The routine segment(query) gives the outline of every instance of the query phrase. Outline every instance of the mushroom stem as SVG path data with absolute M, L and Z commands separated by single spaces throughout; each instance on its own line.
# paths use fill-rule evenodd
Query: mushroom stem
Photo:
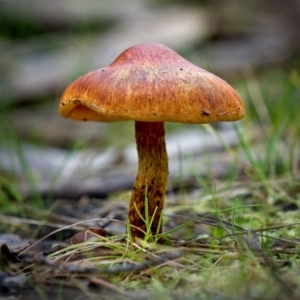
M 138 156 L 138 171 L 130 202 L 129 211 L 129 219 L 131 227 L 131 232 L 133 239 L 137 237 L 143 238 L 148 229 L 145 220 L 152 221 L 150 231 L 151 229 L 152 236 L 162 232 L 160 219 L 164 205 L 164 200 L 168 177 L 168 160 L 165 142 L 164 122 L 145 122 L 135 121 L 135 131 Z M 145 201 L 147 197 L 148 201 L 148 216 L 146 216 L 147 209 Z

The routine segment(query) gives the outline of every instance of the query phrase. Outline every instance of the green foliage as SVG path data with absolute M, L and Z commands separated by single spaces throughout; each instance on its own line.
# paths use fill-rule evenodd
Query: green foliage
M 3 10 L 4 11 L 0 11 L 0 36 L 8 38 L 12 40 L 17 39 L 21 39 L 33 37 L 59 31 L 64 30 L 64 32 L 73 33 L 84 35 L 96 34 L 102 31 L 102 29 L 112 25 L 112 22 L 103 18 L 92 20 L 82 18 L 74 22 L 53 22 L 42 20 L 37 18 L 33 18 L 21 12 L 17 11 L 14 15 L 7 13 Z

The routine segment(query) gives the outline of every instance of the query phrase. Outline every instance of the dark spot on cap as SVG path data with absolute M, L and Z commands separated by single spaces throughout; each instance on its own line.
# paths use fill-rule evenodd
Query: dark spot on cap
M 203 115 L 209 115 L 212 113 L 210 111 L 206 109 L 202 109 L 203 113 Z

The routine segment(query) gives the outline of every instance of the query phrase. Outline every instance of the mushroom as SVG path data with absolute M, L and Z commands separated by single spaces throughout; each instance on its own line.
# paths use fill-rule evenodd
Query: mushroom
M 108 66 L 91 72 L 74 81 L 64 92 L 61 99 L 59 109 L 61 116 L 77 120 L 106 122 L 131 120 L 135 120 L 135 133 L 138 156 L 138 170 L 129 205 L 129 216 L 130 228 L 133 239 L 144 237 L 150 223 L 150 230 L 153 236 L 162 233 L 162 224 L 161 220 L 168 177 L 168 160 L 165 143 L 164 121 L 197 124 L 224 121 L 235 121 L 244 117 L 244 106 L 240 97 L 230 85 L 218 77 L 192 64 L 164 45 L 153 43 L 143 43 L 132 46 L 123 52 Z

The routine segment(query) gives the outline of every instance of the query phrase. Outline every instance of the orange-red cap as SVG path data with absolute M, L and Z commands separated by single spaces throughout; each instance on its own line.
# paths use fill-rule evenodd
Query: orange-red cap
M 62 116 L 80 120 L 102 121 L 137 120 L 135 121 L 161 122 L 165 121 L 187 123 L 205 123 L 221 121 L 235 121 L 244 117 L 244 106 L 240 97 L 230 85 L 218 77 L 192 64 L 164 45 L 153 43 L 142 43 L 129 48 L 119 55 L 115 61 L 107 67 L 93 71 L 81 77 L 72 83 L 64 92 L 61 100 L 59 110 Z

